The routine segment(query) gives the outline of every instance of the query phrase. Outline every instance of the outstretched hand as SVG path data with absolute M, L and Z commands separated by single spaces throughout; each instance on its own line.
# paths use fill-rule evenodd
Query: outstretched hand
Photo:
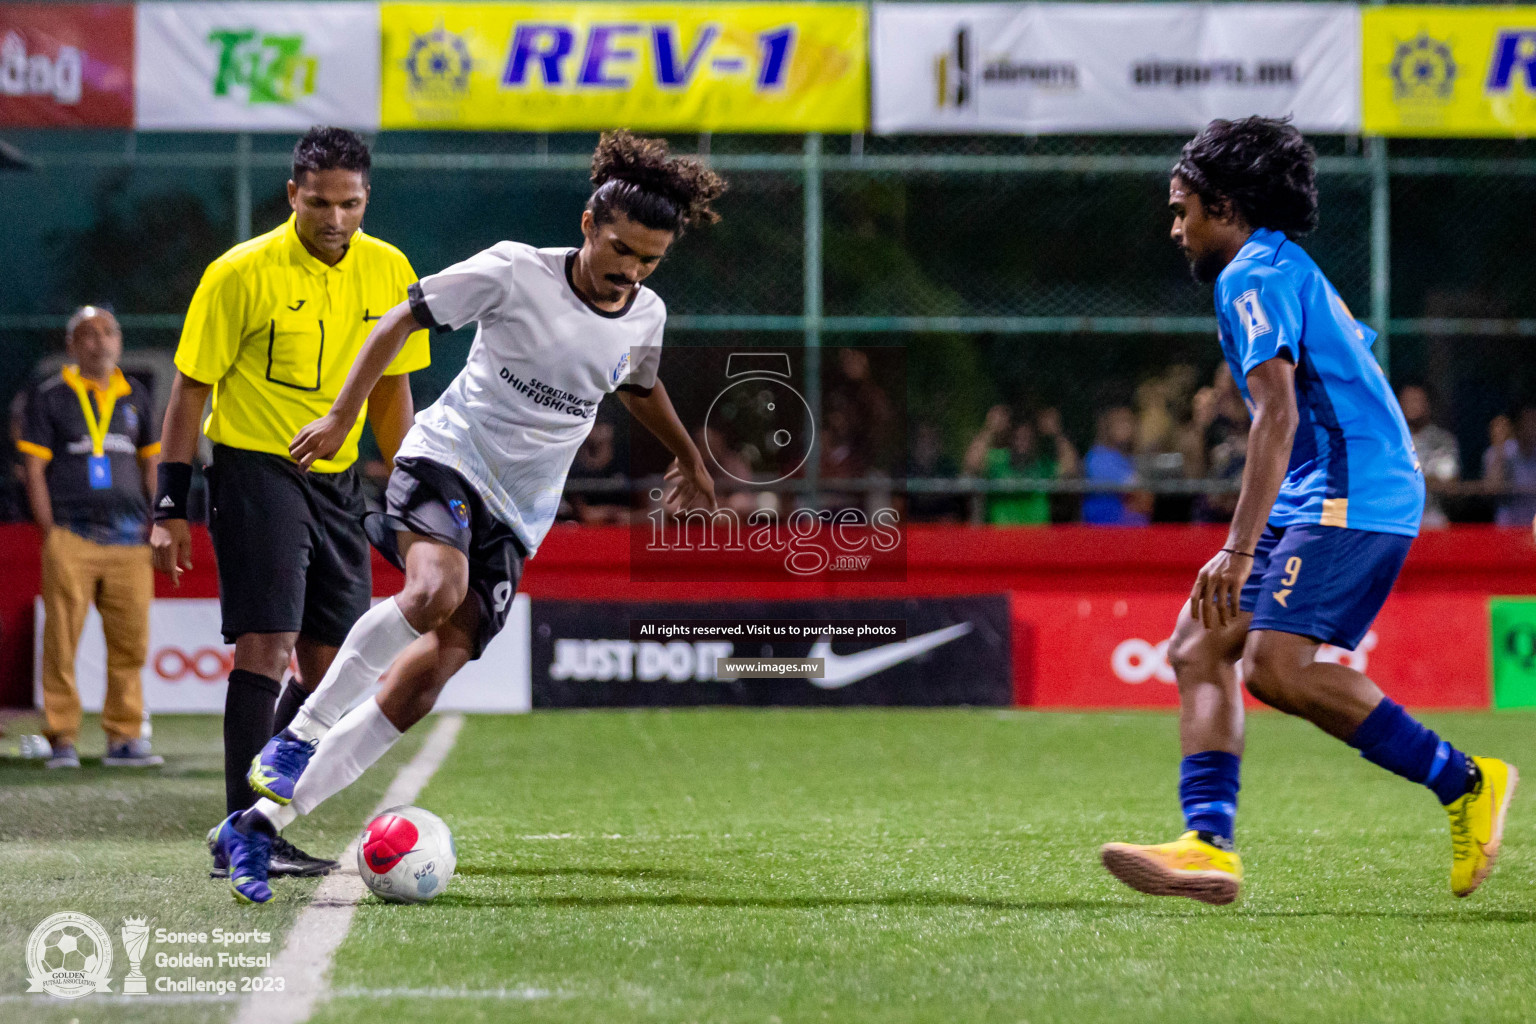
M 718 508 L 713 479 L 700 459 L 685 465 L 675 458 L 663 477 L 670 486 L 663 499 L 667 507 L 681 509 L 705 506 L 712 511 Z

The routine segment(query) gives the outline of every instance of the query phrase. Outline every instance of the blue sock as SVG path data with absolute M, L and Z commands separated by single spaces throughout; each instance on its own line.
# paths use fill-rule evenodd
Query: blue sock
M 1467 792 L 1469 787 L 1470 763 L 1467 757 L 1431 730 L 1416 721 L 1396 702 L 1385 696 L 1348 741 L 1367 760 L 1413 782 L 1421 784 L 1433 791 L 1442 804 L 1452 803 Z
M 1239 779 L 1240 757 L 1221 751 L 1204 751 L 1183 757 L 1180 767 L 1180 800 L 1185 816 L 1187 829 L 1213 833 L 1229 840 L 1233 838 Z

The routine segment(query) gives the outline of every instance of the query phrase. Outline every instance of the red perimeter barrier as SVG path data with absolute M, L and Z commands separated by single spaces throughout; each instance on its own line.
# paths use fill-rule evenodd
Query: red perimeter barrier
M 1011 592 L 1015 622 L 1015 692 L 1019 703 L 1043 706 L 1173 706 L 1177 700 L 1159 649 L 1199 568 L 1225 540 L 1224 527 L 1170 526 L 1129 529 L 1083 527 L 1013 528 L 914 526 L 909 529 L 907 580 L 889 583 L 636 583 L 629 581 L 629 542 L 626 528 L 557 526 L 529 565 L 522 589 L 534 598 L 630 601 L 837 597 L 850 598 Z M 1491 595 L 1536 594 L 1536 550 L 1527 531 L 1469 526 L 1427 534 L 1416 541 L 1398 585 L 1365 645 L 1354 655 L 1393 696 L 1419 707 L 1487 707 L 1489 628 L 1485 601 Z M 32 668 L 32 600 L 40 588 L 39 537 L 31 525 L 0 525 L 0 558 L 5 584 L 0 593 L 0 705 L 30 705 Z M 218 591 L 213 556 L 205 531 L 194 530 L 194 567 L 178 590 L 157 578 L 157 597 L 215 597 Z M 388 595 L 399 588 L 400 574 L 375 555 L 375 592 Z

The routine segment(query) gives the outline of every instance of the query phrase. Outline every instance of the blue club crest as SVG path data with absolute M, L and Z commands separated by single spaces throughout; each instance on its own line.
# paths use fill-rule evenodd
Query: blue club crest
M 469 526 L 470 519 L 469 510 L 465 501 L 458 499 L 449 499 L 448 506 L 459 528 L 464 529 Z

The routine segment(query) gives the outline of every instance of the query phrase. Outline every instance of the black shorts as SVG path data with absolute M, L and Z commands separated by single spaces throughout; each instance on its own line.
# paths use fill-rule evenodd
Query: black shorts
M 333 474 L 303 473 L 291 460 L 272 454 L 215 444 L 212 466 L 208 470 L 211 532 L 218 566 L 223 635 L 227 643 L 246 633 L 296 632 L 321 644 L 339 646 L 355 622 L 371 605 L 371 561 L 362 521 L 366 509 L 355 469 Z
M 398 547 L 397 531 L 404 530 L 453 546 L 467 557 L 469 566 L 469 591 L 478 601 L 479 613 L 472 659 L 478 658 L 504 626 L 518 586 L 527 552 L 509 526 L 489 513 L 475 488 L 454 470 L 426 458 L 406 457 L 397 459 L 385 494 L 386 512 L 369 514 L 364 523 L 369 541 L 393 564 L 404 570 Z

